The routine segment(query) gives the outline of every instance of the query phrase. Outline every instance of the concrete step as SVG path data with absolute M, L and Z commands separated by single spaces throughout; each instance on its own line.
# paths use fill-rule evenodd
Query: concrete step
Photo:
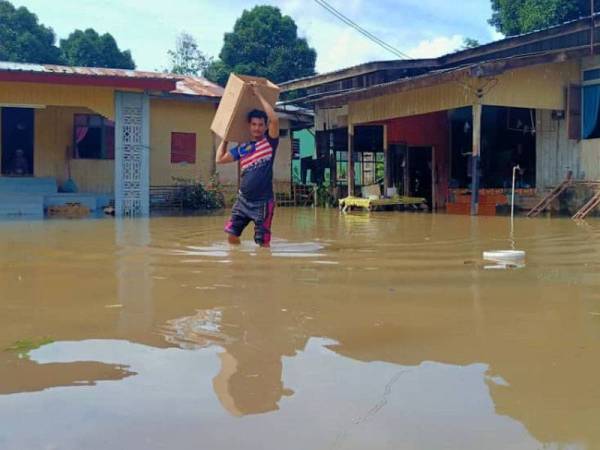
M 38 195 L 18 194 L 0 194 L 0 218 L 4 219 L 9 218 L 34 218 L 36 219 L 44 217 L 43 196 Z
M 53 194 L 58 192 L 57 182 L 55 178 L 51 177 L 8 177 L 2 176 L 0 179 L 0 194 L 5 193 L 34 194 Z

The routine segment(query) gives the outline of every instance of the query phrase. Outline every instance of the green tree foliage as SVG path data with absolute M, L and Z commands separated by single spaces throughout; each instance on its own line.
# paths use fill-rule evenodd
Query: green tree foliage
M 113 36 L 108 33 L 100 35 L 93 29 L 86 29 L 85 31 L 77 30 L 70 34 L 67 39 L 61 39 L 60 44 L 60 48 L 63 53 L 63 58 L 66 64 L 76 66 L 131 69 L 135 69 L 135 64 L 129 50 L 124 51 L 120 51 Z
M 169 72 L 182 75 L 203 75 L 207 68 L 212 61 L 199 49 L 198 44 L 194 37 L 187 33 L 183 32 L 178 36 L 175 49 L 167 51 L 171 61 Z
M 226 83 L 228 75 L 232 72 L 249 75 L 265 77 L 277 83 L 292 79 L 315 74 L 316 51 L 308 46 L 306 39 L 298 37 L 297 27 L 293 19 L 288 16 L 283 16 L 278 8 L 270 6 L 256 6 L 250 11 L 244 10 L 241 17 L 236 21 L 233 32 L 225 34 L 223 47 L 217 60 L 210 65 L 205 74 L 211 80 L 222 85 Z
M 463 39 L 463 44 L 461 48 L 463 50 L 479 47 L 481 45 L 479 41 L 475 39 L 467 37 Z
M 500 32 L 508 36 L 516 35 L 552 26 L 590 14 L 590 0 L 492 0 L 493 15 L 489 22 Z M 596 1 L 596 8 L 600 2 Z
M 37 16 L 24 7 L 16 8 L 6 0 L 0 0 L 0 60 L 6 61 L 57 64 L 62 62 L 60 50 L 55 45 L 55 35 L 52 29 L 39 23 Z
M 218 59 L 211 62 L 208 66 L 204 72 L 204 76 L 208 79 L 222 86 L 226 84 L 229 75 L 232 71 L 224 62 Z

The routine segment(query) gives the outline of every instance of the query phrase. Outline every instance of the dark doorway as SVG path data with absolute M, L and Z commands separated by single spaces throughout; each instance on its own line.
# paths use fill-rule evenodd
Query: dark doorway
M 531 109 L 502 107 L 485 105 L 482 110 L 480 182 L 480 187 L 490 189 L 509 189 L 512 182 L 512 168 L 519 164 L 516 183 L 518 188 L 534 188 L 536 181 L 536 111 Z M 452 142 L 451 159 L 451 177 L 450 188 L 471 188 L 472 154 L 472 108 L 461 108 L 451 112 L 451 138 Z
M 482 117 L 481 168 L 481 188 L 503 188 L 507 189 L 511 187 L 513 167 L 518 165 L 521 169 L 516 173 L 517 177 L 516 182 L 517 188 L 534 188 L 536 181 L 536 121 L 535 110 L 530 109 L 489 106 L 484 106 Z
M 471 181 L 471 168 L 473 140 L 472 129 L 472 107 L 467 107 L 454 110 L 450 112 L 451 134 L 451 155 L 450 188 L 469 188 Z
M 431 210 L 434 207 L 433 202 L 433 149 L 430 147 L 409 147 L 408 152 L 408 180 L 409 196 L 425 198 Z
M 17 176 L 33 176 L 34 141 L 34 110 L 27 108 L 1 108 L 1 157 L 2 175 Z
M 407 152 L 407 146 L 404 142 L 399 144 L 390 144 L 388 150 L 387 172 L 389 187 L 395 188 L 400 195 L 405 192 L 406 179 L 405 166 L 406 168 L 405 160 Z

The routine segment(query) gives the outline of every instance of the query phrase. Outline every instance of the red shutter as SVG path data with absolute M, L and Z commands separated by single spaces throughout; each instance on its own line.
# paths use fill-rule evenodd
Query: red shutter
M 569 85 L 568 89 L 567 100 L 568 111 L 567 112 L 567 122 L 569 139 L 576 140 L 580 140 L 582 132 L 582 116 L 581 112 L 582 108 L 582 88 L 578 85 Z
M 175 164 L 180 163 L 184 163 L 195 164 L 196 160 L 196 133 L 181 133 L 173 132 L 171 142 L 171 163 Z

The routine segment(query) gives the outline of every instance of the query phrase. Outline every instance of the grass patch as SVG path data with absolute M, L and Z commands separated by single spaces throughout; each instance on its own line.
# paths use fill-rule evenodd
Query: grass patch
M 31 351 L 39 348 L 45 345 L 50 344 L 54 342 L 54 340 L 48 337 L 42 337 L 44 338 L 32 339 L 25 339 L 17 341 L 9 347 L 5 349 L 5 351 L 17 353 L 21 357 L 25 356 Z

